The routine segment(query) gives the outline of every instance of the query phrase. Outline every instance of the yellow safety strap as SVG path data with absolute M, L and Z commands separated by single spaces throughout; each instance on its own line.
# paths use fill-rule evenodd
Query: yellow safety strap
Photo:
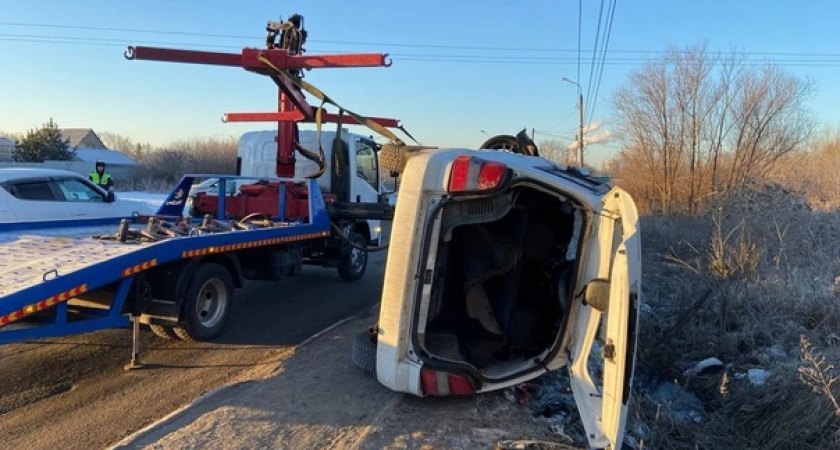
M 260 55 L 258 60 L 263 64 L 279 74 L 287 78 L 300 88 L 304 90 L 320 100 L 324 103 L 328 103 L 344 111 L 363 125 L 400 146 L 404 146 L 406 144 L 389 130 L 378 123 L 367 118 L 348 109 L 343 107 L 333 100 L 318 88 L 286 70 L 278 68 L 269 60 L 264 55 Z M 405 132 L 404 127 L 399 128 L 414 141 L 421 146 L 409 133 Z

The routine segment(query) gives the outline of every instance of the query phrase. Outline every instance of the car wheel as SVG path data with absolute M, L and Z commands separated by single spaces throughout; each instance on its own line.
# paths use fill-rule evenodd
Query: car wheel
M 173 327 L 153 324 L 150 324 L 149 327 L 153 333 L 157 336 L 161 338 L 170 340 L 179 339 L 178 335 L 174 331 Z
M 357 233 L 351 233 L 349 237 L 355 246 L 348 245 L 348 251 L 342 256 L 337 270 L 340 277 L 346 281 L 355 281 L 361 279 L 366 270 L 368 259 L 368 252 L 357 247 L 366 248 L 367 244 L 363 236 Z
M 192 341 L 209 341 L 221 334 L 230 319 L 234 291 L 232 278 L 227 269 L 218 264 L 207 263 L 199 266 L 195 272 L 182 306 L 182 316 L 179 326 L 174 328 L 176 335 L 183 340 Z
M 376 367 L 376 357 L 377 347 L 376 336 L 367 331 L 356 335 L 353 342 L 352 355 L 352 360 L 355 365 L 371 375 L 375 375 Z

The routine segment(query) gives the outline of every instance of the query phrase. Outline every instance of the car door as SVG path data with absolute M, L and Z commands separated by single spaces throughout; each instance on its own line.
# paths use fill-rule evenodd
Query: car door
M 79 219 L 100 218 L 124 215 L 120 211 L 116 211 L 112 203 L 106 203 L 104 194 L 89 183 L 82 179 L 70 178 L 60 178 L 53 181 L 63 196 L 73 218 Z
M 56 191 L 49 178 L 31 178 L 11 180 L 3 184 L 3 188 L 10 194 L 6 205 L 14 217 L 18 221 L 57 220 L 66 220 L 72 217 L 70 212 L 60 193 Z
M 573 330 L 570 369 L 572 390 L 592 447 L 620 449 L 625 427 L 636 353 L 641 264 L 640 243 L 637 225 L 638 215 L 631 197 L 619 188 L 614 188 L 605 196 L 601 213 L 597 215 L 598 223 L 597 232 L 590 243 L 590 258 L 597 258 L 597 276 L 586 285 Z M 600 369 L 592 373 L 593 366 Z
M 11 222 L 15 220 L 15 217 L 12 210 L 8 205 L 9 201 L 8 199 L 11 195 L 4 189 L 0 189 L 0 223 L 5 222 Z

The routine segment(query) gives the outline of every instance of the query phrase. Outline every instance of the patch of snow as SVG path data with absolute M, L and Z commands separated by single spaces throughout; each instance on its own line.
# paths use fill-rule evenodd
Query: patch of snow
M 787 353 L 782 346 L 777 344 L 767 349 L 767 353 L 771 361 L 782 361 L 787 359 Z
M 770 370 L 758 368 L 754 368 L 747 371 L 747 377 L 752 385 L 757 386 L 762 386 L 765 384 L 772 374 Z
M 127 192 L 117 192 L 116 197 L 121 200 L 128 200 L 146 204 L 151 207 L 156 211 L 162 204 L 168 194 L 166 193 L 156 193 L 133 191 Z

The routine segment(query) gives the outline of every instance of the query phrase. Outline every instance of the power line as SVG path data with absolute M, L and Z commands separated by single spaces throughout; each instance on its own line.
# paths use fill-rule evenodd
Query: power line
M 579 0 L 578 28 L 577 33 L 578 31 L 577 56 L 578 60 L 577 65 L 577 76 L 576 81 L 579 85 L 580 81 L 581 71 L 581 50 L 582 46 L 581 42 L 582 32 L 582 0 Z
M 595 34 L 595 42 L 593 48 L 592 62 L 590 65 L 590 71 L 589 78 L 586 91 L 586 98 L 588 102 L 591 95 L 593 80 L 593 76 L 595 68 L 596 54 L 599 42 L 600 36 L 604 4 L 604 0 L 601 0 L 600 7 L 596 29 Z
M 384 42 L 367 42 L 357 41 L 308 39 L 307 43 L 313 43 L 391 47 L 425 48 L 436 49 L 500 51 L 523 52 L 567 53 L 578 54 L 578 49 L 527 47 L 476 46 L 456 45 L 438 45 L 414 43 Z M 136 33 L 218 38 L 223 39 L 237 39 L 262 40 L 263 36 L 190 32 L 113 27 L 103 27 L 55 24 L 31 23 L 0 21 L 0 26 L 83 30 L 96 31 L 104 31 L 124 33 Z M 735 52 L 741 55 L 766 56 L 804 57 L 835 57 L 840 58 L 840 53 L 777 52 L 745 52 Z M 671 50 L 614 49 L 607 52 L 613 54 L 629 54 L 654 55 L 671 54 Z M 732 54 L 727 51 L 707 52 L 711 56 Z M 675 50 L 676 53 L 687 53 L 691 50 Z
M 609 13 L 609 17 L 607 22 L 605 38 L 601 59 L 600 69 L 595 87 L 595 93 L 591 101 L 591 105 L 589 109 L 589 119 L 588 124 L 591 125 L 594 115 L 595 108 L 597 104 L 606 58 L 607 50 L 609 44 L 617 0 L 611 0 L 611 10 Z
M 572 56 L 565 57 L 561 56 L 549 57 L 535 55 L 531 56 L 493 56 L 471 55 L 449 55 L 429 53 L 403 53 L 399 52 L 388 54 L 395 60 L 406 62 L 419 62 L 497 64 L 566 65 L 577 65 L 577 59 Z M 0 41 L 26 43 L 123 47 L 129 45 L 152 44 L 202 48 L 222 48 L 241 49 L 243 46 L 154 41 L 141 41 L 135 42 L 124 39 L 92 38 L 59 36 L 43 36 L 19 34 L 0 34 Z M 768 62 L 782 66 L 807 67 L 840 67 L 840 53 L 832 57 L 816 59 L 798 58 L 789 58 L 769 61 Z M 592 64 L 598 63 L 604 65 L 627 66 L 634 66 L 659 60 L 655 58 L 634 57 L 616 58 L 582 61 Z M 744 66 L 765 65 L 768 61 L 747 59 L 739 63 Z M 334 53 L 346 53 L 346 51 L 329 51 L 325 49 L 318 49 L 318 51 Z

